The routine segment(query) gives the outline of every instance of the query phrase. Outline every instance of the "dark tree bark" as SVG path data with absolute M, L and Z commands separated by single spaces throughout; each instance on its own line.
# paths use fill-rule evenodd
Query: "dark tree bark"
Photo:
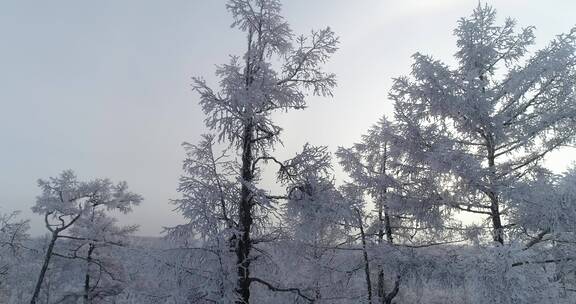
M 84 296 L 83 294 L 85 304 L 89 304 L 92 302 L 90 287 L 90 266 L 92 262 L 92 254 L 95 248 L 94 244 L 90 243 L 87 255 L 86 262 L 86 269 L 84 287 Z
M 385 214 L 383 206 L 382 197 L 378 202 L 378 244 L 380 245 L 384 243 L 384 238 L 385 230 L 383 226 L 386 222 L 387 214 Z M 382 299 L 385 297 L 384 282 L 384 272 L 381 264 L 379 262 L 378 266 L 377 287 L 377 294 L 380 299 Z M 388 230 L 386 230 L 386 235 L 388 235 Z M 391 233 L 390 238 L 391 240 Z M 389 224 L 389 219 L 388 222 Z
M 393 299 L 395 298 L 399 291 L 400 279 L 400 277 L 398 276 L 395 281 L 393 290 L 389 293 L 383 296 L 382 303 L 385 304 L 392 304 Z
M 53 254 L 54 247 L 56 242 L 59 237 L 60 232 L 64 231 L 76 222 L 82 213 L 80 212 L 66 224 L 64 222 L 61 217 L 62 225 L 57 228 L 53 228 L 49 223 L 48 217 L 53 213 L 46 213 L 44 217 L 46 227 L 51 233 L 51 239 L 49 245 L 47 249 L 41 270 L 35 286 L 33 295 L 31 299 L 30 304 L 37 304 L 38 298 L 45 276 L 48 269 L 49 263 Z
M 245 125 L 244 131 L 242 151 L 242 167 L 241 175 L 243 183 L 241 189 L 241 195 L 238 207 L 239 222 L 237 243 L 236 247 L 237 267 L 238 280 L 236 290 L 239 296 L 239 298 L 236 303 L 243 304 L 248 304 L 250 297 L 250 252 L 252 247 L 250 234 L 253 221 L 252 212 L 252 194 L 247 184 L 251 183 L 253 180 L 252 163 L 253 159 L 252 143 L 253 139 L 253 128 L 250 122 Z
M 487 159 L 490 172 L 490 188 L 486 193 L 490 200 L 490 216 L 492 221 L 493 231 L 493 240 L 501 244 L 504 244 L 504 233 L 501 218 L 498 194 L 492 189 L 495 182 L 496 177 L 495 158 L 495 150 L 493 140 L 490 140 L 494 137 L 490 136 L 487 141 L 487 146 L 488 154 Z
M 30 302 L 30 304 L 36 304 L 38 300 L 39 294 L 45 277 L 52 255 L 55 244 L 58 238 L 59 231 L 55 229 L 52 233 L 51 239 L 46 252 L 41 270 L 35 286 L 34 292 Z

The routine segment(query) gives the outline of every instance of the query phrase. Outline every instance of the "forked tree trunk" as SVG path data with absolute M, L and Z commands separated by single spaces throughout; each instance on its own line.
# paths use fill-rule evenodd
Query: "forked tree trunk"
M 378 218 L 379 222 L 378 241 L 380 245 L 386 242 L 393 245 L 393 236 L 389 213 L 384 202 L 380 202 L 378 208 Z M 401 278 L 397 277 L 393 288 L 390 292 L 386 292 L 384 281 L 384 272 L 381 265 L 378 265 L 378 269 L 377 294 L 381 304 L 391 304 L 393 299 L 395 298 L 398 292 L 399 286 L 399 279 Z M 384 236 L 386 236 L 386 240 L 384 240 Z
M 378 243 L 383 245 L 386 241 L 389 244 L 393 244 L 393 231 L 392 229 L 389 211 L 386 202 L 386 198 L 387 188 L 383 188 L 378 198 Z M 377 294 L 381 304 L 390 304 L 397 294 L 399 285 L 399 278 L 395 281 L 394 289 L 387 293 L 385 288 L 384 279 L 384 273 L 382 265 L 378 265 L 377 290 Z M 384 153 L 380 170 L 382 175 L 386 175 L 388 154 L 387 156 L 387 145 L 384 143 L 383 152 Z

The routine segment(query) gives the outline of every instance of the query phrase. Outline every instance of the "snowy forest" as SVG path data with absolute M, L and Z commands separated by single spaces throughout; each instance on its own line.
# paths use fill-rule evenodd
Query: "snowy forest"
M 453 24 L 457 51 L 452 58 L 435 58 L 426 54 L 425 45 L 413 57 L 408 75 L 394 75 L 387 102 L 393 105 L 393 114 L 382 117 L 348 146 L 330 147 L 308 143 L 289 159 L 278 158 L 283 129 L 274 118 L 276 113 L 306 110 L 309 97 L 336 98 L 337 75 L 324 67 L 339 49 L 339 36 L 329 27 L 312 30 L 307 35 L 296 35 L 283 15 L 280 0 L 230 0 L 225 4 L 233 28 L 245 37 L 244 53 L 231 55 L 228 63 L 214 63 L 218 82 L 214 84 L 195 74 L 191 81 L 194 98 L 204 112 L 206 132 L 199 141 L 182 143 L 182 173 L 176 188 L 179 194 L 161 208 L 171 208 L 187 222 L 165 228 L 160 237 L 137 236 L 138 225 L 123 225 L 118 215 L 132 212 L 146 198 L 130 189 L 129 182 L 101 178 L 84 180 L 65 167 L 59 175 L 39 177 L 33 212 L 44 224 L 43 236 L 31 236 L 29 220 L 16 210 L 0 209 L 0 303 L 61 304 L 69 303 L 98 304 L 266 303 L 463 304 L 576 303 L 576 165 L 557 175 L 544 165 L 544 160 L 553 152 L 576 144 L 576 27 L 548 39 L 544 48 L 534 48 L 534 26 L 518 27 L 515 19 L 498 16 L 495 7 L 482 3 Z

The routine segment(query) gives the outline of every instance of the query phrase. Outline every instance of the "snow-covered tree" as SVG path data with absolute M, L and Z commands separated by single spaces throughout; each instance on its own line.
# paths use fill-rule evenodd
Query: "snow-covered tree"
M 90 303 L 90 294 L 94 286 L 90 284 L 90 269 L 95 261 L 92 257 L 97 243 L 106 243 L 113 240 L 105 238 L 120 236 L 126 230 L 113 228 L 113 220 L 104 217 L 106 211 L 118 211 L 124 213 L 130 212 L 133 206 L 139 204 L 142 199 L 139 195 L 129 192 L 125 182 L 114 184 L 109 179 L 97 179 L 86 182 L 79 181 L 72 171 L 68 170 L 62 172 L 59 176 L 44 180 L 39 180 L 38 184 L 42 191 L 32 209 L 36 213 L 43 214 L 45 225 L 50 233 L 50 238 L 30 302 L 32 304 L 37 303 L 38 299 L 51 259 L 55 256 L 66 258 L 82 258 L 86 260 L 86 269 L 85 278 L 87 282 L 88 292 L 84 298 L 86 303 Z M 84 242 L 75 248 L 71 256 L 55 252 L 55 244 L 60 239 L 82 241 Z M 79 256 L 80 252 L 84 247 L 88 247 L 86 256 Z
M 530 55 L 527 49 L 534 43 L 533 26 L 516 31 L 514 19 L 506 19 L 503 25 L 497 25 L 495 10 L 488 6 L 479 4 L 470 17 L 461 19 L 454 33 L 457 38 L 457 66 L 451 67 L 431 57 L 418 53 L 414 55 L 411 77 L 397 77 L 389 96 L 395 102 L 395 117 L 405 143 L 404 148 L 408 153 L 407 162 L 430 169 L 430 173 L 438 176 L 437 181 L 448 195 L 439 194 L 438 203 L 454 209 L 489 216 L 494 241 L 501 244 L 505 243 L 505 229 L 517 224 L 509 221 L 511 213 L 510 204 L 512 198 L 504 198 L 503 191 L 519 182 L 528 175 L 539 170 L 543 158 L 549 153 L 573 142 L 576 136 L 576 54 L 576 29 L 558 36 L 544 48 Z
M 1 251 L 0 258 L 1 259 L 10 255 L 18 255 L 23 248 L 23 244 L 29 237 L 28 233 L 29 227 L 29 221 L 18 219 L 19 212 L 12 212 L 7 214 L 0 214 L 0 253 Z M 9 265 L 8 265 L 0 260 L 0 277 Z
M 342 201 L 334 183 L 334 179 L 331 166 L 331 158 L 326 147 L 317 147 L 306 144 L 302 150 L 294 158 L 284 162 L 278 172 L 279 178 L 286 188 L 287 196 L 285 208 L 286 224 L 291 231 L 295 239 L 313 243 L 325 237 L 334 238 L 331 234 L 340 234 L 344 231 L 336 231 L 344 227 L 349 211 Z
M 241 57 L 233 56 L 229 63 L 218 67 L 217 74 L 220 79 L 220 90 L 213 90 L 203 79 L 195 78 L 194 87 L 200 96 L 200 103 L 207 117 L 206 124 L 212 130 L 218 133 L 218 139 L 227 142 L 240 156 L 236 182 L 240 189 L 238 197 L 233 203 L 234 213 L 229 215 L 235 217 L 230 242 L 235 254 L 236 279 L 235 290 L 237 303 L 249 303 L 251 282 L 257 282 L 269 287 L 273 287 L 259 279 L 251 276 L 252 264 L 255 257 L 252 250 L 255 243 L 253 234 L 263 232 L 260 228 L 255 227 L 256 222 L 262 223 L 265 218 L 257 215 L 258 210 L 266 210 L 275 200 L 266 197 L 266 192 L 258 189 L 259 174 L 262 163 L 274 159 L 270 154 L 275 144 L 279 142 L 280 127 L 272 121 L 271 114 L 277 111 L 287 111 L 293 109 L 302 109 L 306 106 L 305 93 L 310 90 L 314 95 L 330 96 L 335 83 L 335 75 L 323 72 L 322 66 L 336 50 L 338 40 L 329 28 L 312 32 L 310 36 L 294 37 L 288 24 L 280 14 L 281 5 L 278 0 L 231 0 L 226 4 L 234 19 L 232 26 L 246 33 L 247 49 Z
M 294 282 L 289 286 L 297 286 L 303 290 L 311 290 L 311 298 L 317 302 L 347 298 L 352 295 L 342 291 L 348 277 L 344 274 L 353 267 L 343 267 L 334 262 L 344 257 L 339 250 L 339 246 L 348 239 L 349 231 L 355 221 L 349 205 L 342 197 L 334 183 L 335 179 L 333 175 L 331 156 L 327 151 L 327 147 L 317 147 L 306 144 L 301 152 L 281 166 L 279 177 L 286 189 L 287 197 L 282 218 L 288 234 L 283 244 L 278 244 L 279 250 L 293 254 L 293 257 L 286 254 L 280 255 L 286 261 L 278 264 L 287 264 L 294 268 L 293 262 L 298 261 L 299 271 L 285 270 L 292 275 L 286 275 Z
M 362 242 L 368 291 L 368 302 L 372 303 L 372 283 L 367 248 L 371 238 L 366 235 L 375 235 L 376 243 L 380 246 L 385 243 L 393 244 L 398 231 L 405 231 L 406 227 L 402 226 L 410 215 L 408 212 L 393 212 L 391 206 L 395 200 L 397 208 L 402 205 L 397 202 L 401 198 L 400 193 L 401 187 L 400 182 L 394 174 L 398 165 L 390 152 L 391 146 L 396 142 L 394 125 L 384 116 L 377 124 L 370 128 L 367 134 L 362 137 L 362 141 L 349 148 L 338 147 L 337 155 L 344 170 L 350 176 L 351 180 L 346 189 L 355 189 L 357 200 L 364 200 L 365 194 L 370 197 L 375 212 L 375 216 L 362 216 L 363 212 L 371 215 L 371 210 L 357 210 L 358 216 L 358 226 Z M 398 291 L 399 279 L 397 279 L 391 289 L 386 291 L 384 270 L 380 262 L 376 265 L 377 276 L 376 289 L 377 303 L 391 303 Z M 362 209 L 373 209 L 367 206 Z M 365 222 L 370 219 L 373 223 Z
M 7 214 L 0 214 L 0 301 L 8 301 L 4 297 L 9 294 L 7 289 L 10 288 L 9 278 L 11 278 L 11 274 L 24 259 L 23 258 L 24 242 L 28 240 L 29 221 L 19 219 L 18 216 L 19 212 L 12 212 Z
M 183 164 L 184 174 L 181 178 L 178 190 L 182 194 L 182 198 L 173 201 L 179 211 L 189 222 L 168 229 L 168 238 L 180 244 L 178 251 L 173 253 L 183 268 L 189 268 L 201 267 L 206 269 L 202 279 L 192 281 L 199 282 L 198 286 L 190 286 L 186 297 L 193 297 L 199 293 L 203 299 L 217 302 L 234 301 L 235 295 L 233 291 L 235 284 L 235 277 L 230 265 L 234 265 L 233 248 L 236 237 L 236 230 L 238 218 L 236 205 L 240 197 L 240 185 L 237 181 L 237 164 L 225 150 L 220 153 L 215 152 L 216 146 L 215 136 L 205 134 L 198 145 L 184 144 L 187 156 Z M 196 265 L 195 261 L 202 261 L 203 265 Z
M 129 237 L 137 230 L 138 226 L 119 226 L 117 222 L 101 204 L 91 204 L 84 209 L 85 216 L 80 217 L 70 229 L 70 234 L 66 236 L 75 250 L 66 257 L 83 260 L 84 268 L 84 284 L 80 293 L 85 303 L 97 303 L 106 298 L 116 296 L 122 292 L 125 279 L 125 271 L 121 261 L 115 258 L 120 248 L 127 246 Z M 126 204 L 122 212 L 128 212 L 132 207 Z M 132 199 L 132 204 L 137 204 L 140 200 Z
M 201 78 L 193 78 L 193 89 L 198 95 L 209 133 L 195 143 L 183 143 L 186 154 L 178 187 L 179 198 L 171 201 L 186 222 L 166 229 L 166 238 L 133 236 L 136 226 L 121 226 L 114 215 L 130 212 L 143 198 L 129 191 L 125 182 L 113 183 L 107 179 L 79 180 L 71 170 L 38 183 L 42 191 L 31 210 L 43 216 L 48 234 L 42 237 L 28 237 L 28 221 L 18 219 L 17 214 L 0 214 L 0 303 L 169 304 L 185 303 L 370 304 L 474 304 L 575 303 L 576 276 L 576 166 L 559 175 L 544 168 L 542 160 L 555 150 L 576 142 L 576 28 L 557 37 L 539 51 L 528 51 L 534 42 L 533 27 L 518 29 L 512 18 L 498 24 L 494 8 L 479 3 L 471 16 L 461 19 L 454 33 L 457 43 L 454 66 L 417 53 L 409 76 L 396 78 L 389 96 L 394 103 L 394 119 L 381 118 L 353 145 L 338 148 L 336 155 L 346 177 L 339 182 L 329 147 L 306 143 L 291 159 L 279 159 L 274 153 L 282 143 L 276 113 L 306 108 L 308 95 L 331 96 L 336 77 L 322 68 L 337 49 L 338 39 L 329 28 L 311 32 L 309 36 L 295 36 L 282 16 L 280 0 L 226 0 L 233 24 L 246 37 L 246 51 L 216 69 L 216 87 Z M 480 219 L 466 228 L 461 216 L 465 213 Z
M 551 282 L 562 282 L 568 290 L 574 286 L 574 278 L 576 274 L 576 264 L 573 258 L 576 253 L 576 227 L 573 222 L 576 211 L 576 176 L 574 166 L 563 174 L 555 175 L 544 170 L 532 176 L 522 184 L 517 185 L 514 189 L 509 189 L 506 193 L 515 199 L 511 204 L 512 213 L 511 218 L 517 226 L 517 238 L 522 241 L 515 255 L 514 266 L 523 267 L 527 273 L 533 265 L 543 265 L 548 271 Z

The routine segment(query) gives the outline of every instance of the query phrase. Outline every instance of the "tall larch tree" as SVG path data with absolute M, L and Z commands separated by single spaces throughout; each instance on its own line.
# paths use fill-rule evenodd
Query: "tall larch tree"
M 394 160 L 389 152 L 391 146 L 394 142 L 394 131 L 392 123 L 384 117 L 363 136 L 361 142 L 355 144 L 350 148 L 338 148 L 337 155 L 344 170 L 350 177 L 353 184 L 360 190 L 362 194 L 370 197 L 376 212 L 373 223 L 377 243 L 380 247 L 386 243 L 393 244 L 396 231 L 400 222 L 399 214 L 393 214 L 390 205 L 390 191 L 397 186 L 398 181 L 394 177 L 392 172 Z M 377 271 L 376 293 L 379 303 L 389 304 L 398 292 L 399 279 L 395 281 L 394 288 L 386 291 L 384 269 L 378 262 Z M 393 228 L 393 222 L 397 224 Z M 363 236 L 363 229 L 360 229 Z
M 550 153 L 574 142 L 576 135 L 576 28 L 565 34 L 559 35 L 544 48 L 532 54 L 527 51 L 534 42 L 533 26 L 516 31 L 516 22 L 508 17 L 501 26 L 497 24 L 495 9 L 479 4 L 470 17 L 461 19 L 454 33 L 457 39 L 456 66 L 452 67 L 427 55 L 415 54 L 410 77 L 396 78 L 389 96 L 395 102 L 395 117 L 406 143 L 406 150 L 410 152 L 409 162 L 427 167 L 433 175 L 450 177 L 441 181 L 445 196 L 439 193 L 438 203 L 453 209 L 488 216 L 493 238 L 497 244 L 504 244 L 506 233 L 518 228 L 509 219 L 512 198 L 506 192 L 534 172 L 540 170 L 543 158 Z
M 261 164 L 274 158 L 270 154 L 278 141 L 281 128 L 271 120 L 271 114 L 277 111 L 283 111 L 306 108 L 306 91 L 315 95 L 330 96 L 336 83 L 334 74 L 324 72 L 322 66 L 337 49 L 338 40 L 330 28 L 314 31 L 308 37 L 304 36 L 295 37 L 288 24 L 280 14 L 282 4 L 277 0 L 230 0 L 226 6 L 234 18 L 232 26 L 246 33 L 246 52 L 240 57 L 233 56 L 229 63 L 218 67 L 216 74 L 220 79 L 220 90 L 214 90 L 202 79 L 194 78 L 194 89 L 200 94 L 200 103 L 206 116 L 206 125 L 218 134 L 219 141 L 225 141 L 239 153 L 240 159 L 238 182 L 241 183 L 240 196 L 235 205 L 237 216 L 234 229 L 234 235 L 231 240 L 236 255 L 237 281 L 236 285 L 237 303 L 250 303 L 250 286 L 253 281 L 260 281 L 250 277 L 253 258 L 251 254 L 253 246 L 252 236 L 256 204 L 269 204 L 257 189 L 257 177 Z

